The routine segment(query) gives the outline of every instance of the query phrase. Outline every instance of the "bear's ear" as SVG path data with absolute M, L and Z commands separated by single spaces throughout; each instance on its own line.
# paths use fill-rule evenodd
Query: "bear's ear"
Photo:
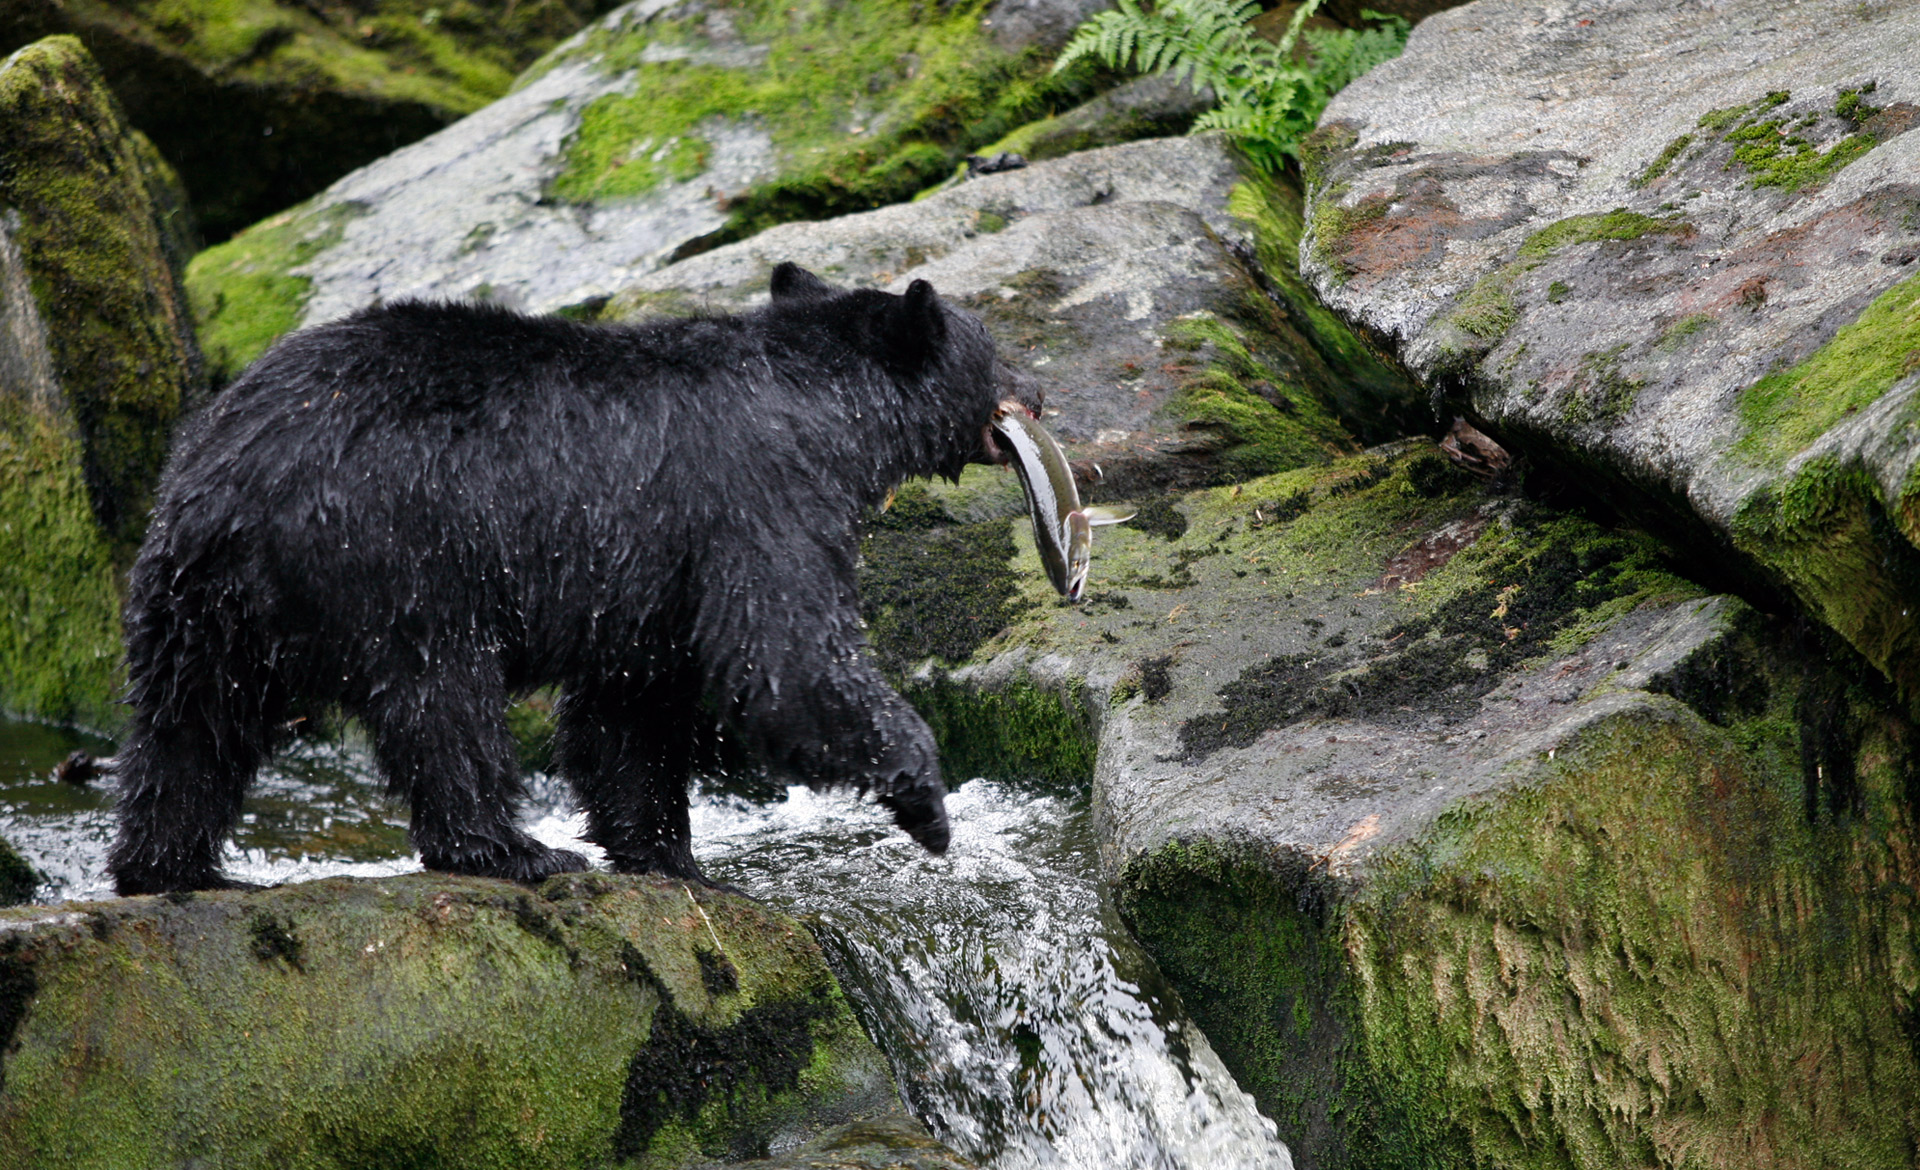
M 781 263 L 773 269 L 770 280 L 770 294 L 774 301 L 817 298 L 831 294 L 837 290 L 812 273 L 789 261 Z
M 947 339 L 947 323 L 936 293 L 930 283 L 922 279 L 916 279 L 909 286 L 905 294 L 893 304 L 890 323 L 891 343 L 897 359 L 909 366 L 919 366 L 943 348 Z

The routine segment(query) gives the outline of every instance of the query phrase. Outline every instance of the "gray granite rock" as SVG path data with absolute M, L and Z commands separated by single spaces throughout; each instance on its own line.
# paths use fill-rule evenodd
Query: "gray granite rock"
M 1330 106 L 1311 150 L 1310 223 L 1300 251 L 1304 272 L 1333 308 L 1397 354 L 1439 397 L 1511 446 L 1628 511 L 1661 520 L 1706 567 L 1791 593 L 1897 683 L 1909 701 L 1920 701 L 1920 347 L 1920 181 L 1920 10 L 1911 5 L 1772 0 L 1735 4 L 1612 3 L 1601 7 L 1482 0 L 1424 20 L 1403 55 L 1347 88 Z
M 1050 596 L 1026 532 L 1016 522 L 1003 626 L 959 661 L 927 662 L 909 681 L 954 773 L 1091 780 L 1103 861 L 1118 907 L 1242 1085 L 1254 1094 L 1301 1166 L 1660 1164 L 1664 1142 L 1732 1164 L 1762 1147 L 1781 1164 L 1899 1167 L 1920 1127 L 1920 1068 L 1901 1026 L 1920 1005 L 1906 965 L 1913 945 L 1913 725 L 1890 711 L 1886 688 L 1847 650 L 1672 574 L 1654 540 L 1480 489 L 1423 441 L 1181 498 L 1170 511 L 1097 534 L 1087 603 L 1070 608 Z M 930 594 L 971 591 L 954 612 L 992 614 L 992 583 L 948 554 L 975 525 L 932 530 L 924 553 L 872 539 L 868 573 L 889 581 L 893 563 L 917 565 Z M 884 655 L 899 624 L 884 609 L 870 618 Z M 1807 1066 L 1830 1062 L 1858 1080 L 1806 1077 Z
M 1060 4 L 1015 5 L 1025 15 L 1001 28 L 978 0 L 979 19 L 928 9 L 884 8 L 858 15 L 834 7 L 783 14 L 777 5 L 716 6 L 700 0 L 632 0 L 555 48 L 497 101 L 441 131 L 347 175 L 304 204 L 266 220 L 197 259 L 191 276 L 203 337 L 221 375 L 231 377 L 279 333 L 401 297 L 473 297 L 536 312 L 591 309 L 613 291 L 674 258 L 782 221 L 816 218 L 902 200 L 943 177 L 963 155 L 1059 104 L 1077 104 L 1111 80 L 1084 70 L 1055 78 L 1035 45 Z
M 1255 255 L 1263 225 L 1228 208 L 1234 193 L 1269 190 L 1243 176 L 1230 148 L 1218 135 L 1150 140 L 1073 154 L 1017 170 L 981 176 L 917 201 L 821 222 L 783 225 L 641 277 L 622 290 L 608 307 L 612 315 L 740 309 L 764 302 L 768 275 L 778 262 L 794 261 L 841 285 L 901 290 L 918 278 L 985 316 L 1015 377 L 1036 380 L 1047 393 L 1047 422 L 1076 458 L 1099 464 L 1105 477 L 1094 489 L 1111 497 L 1211 482 L 1323 460 L 1353 446 L 1326 406 L 1367 359 L 1329 344 L 1314 321 L 1295 316 L 1268 283 Z

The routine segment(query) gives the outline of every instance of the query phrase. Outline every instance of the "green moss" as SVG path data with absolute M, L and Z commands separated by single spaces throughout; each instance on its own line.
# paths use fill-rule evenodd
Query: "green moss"
M 897 675 L 932 657 L 951 662 L 965 661 L 979 645 L 1005 629 L 1017 613 L 1013 543 L 1008 520 L 991 520 L 925 531 L 881 525 L 863 539 L 860 585 L 862 615 L 869 625 L 869 640 L 883 667 Z
M 1313 206 L 1312 221 L 1313 237 L 1311 247 L 1315 261 L 1325 267 L 1337 281 L 1343 282 L 1353 275 L 1353 269 L 1346 259 L 1348 237 L 1366 225 L 1381 220 L 1386 216 L 1391 200 L 1383 195 L 1368 195 L 1349 208 L 1339 202 L 1344 195 L 1343 185 L 1334 185 L 1316 196 Z
M 257 85 L 332 86 L 426 105 L 455 114 L 466 114 L 506 92 L 515 74 L 611 4 L 584 0 L 371 0 L 361 4 L 291 6 L 267 0 L 135 0 L 120 6 L 123 28 L 131 16 L 136 39 L 156 42 L 212 74 L 233 74 Z
M 1269 859 L 1249 849 L 1198 838 L 1174 842 L 1127 862 L 1116 884 L 1116 906 L 1130 930 L 1154 958 L 1213 1047 L 1300 1158 L 1310 1150 L 1316 1166 L 1369 1165 L 1354 1143 L 1385 1137 L 1391 1125 L 1375 1103 L 1348 1089 L 1341 1061 L 1355 1017 L 1337 949 L 1338 921 L 1329 919 L 1330 891 L 1306 860 Z M 1451 1158 L 1404 1163 L 1429 1166 L 1454 1165 Z
M 1910 277 L 1887 290 L 1813 355 L 1793 367 L 1767 375 L 1740 395 L 1739 414 L 1746 431 L 1733 449 L 1746 460 L 1763 465 L 1778 465 L 1803 449 L 1842 420 L 1877 401 L 1896 382 L 1913 372 L 1914 353 L 1920 352 L 1920 277 Z
M 186 283 L 207 361 L 216 384 L 230 381 L 279 337 L 298 326 L 311 290 L 311 280 L 291 271 L 340 239 L 347 223 L 364 212 L 358 203 L 333 204 L 316 214 L 302 206 L 273 217 L 196 256 L 186 270 Z
M 54 37 L 23 49 L 0 72 L 0 207 L 12 212 L 4 228 L 14 239 L 48 344 L 54 380 L 81 439 L 81 459 L 94 514 L 118 558 L 128 560 L 142 533 L 172 422 L 200 389 L 194 344 L 149 180 L 148 148 L 138 143 L 93 61 L 74 37 Z
M 1092 778 L 1097 746 L 1097 727 L 1077 681 L 1054 688 L 1042 686 L 1025 673 L 985 686 L 959 680 L 937 671 L 927 681 L 915 681 L 903 692 L 933 729 L 945 774 L 952 784 L 977 777 L 1040 785 L 1063 792 L 1082 792 Z
M 1231 482 L 1325 461 L 1351 452 L 1354 444 L 1328 409 L 1306 388 L 1279 374 L 1250 349 L 1248 335 L 1220 318 L 1204 314 L 1176 320 L 1164 330 L 1168 346 L 1193 352 L 1203 367 L 1183 382 L 1164 410 L 1186 429 L 1215 434 L 1219 445 L 1212 458 L 1219 481 Z
M 1542 260 L 1571 245 L 1608 240 L 1635 240 L 1651 235 L 1687 235 L 1695 230 L 1680 217 L 1654 218 L 1621 207 L 1608 212 L 1577 215 L 1560 220 L 1532 234 L 1520 247 L 1518 255 L 1522 260 Z
M 1678 157 L 1694 140 L 1693 135 L 1686 134 L 1673 139 L 1642 173 L 1629 184 L 1636 189 L 1646 187 L 1666 173 Z
M 1749 1165 L 1761 1150 L 1776 1165 L 1906 1166 L 1915 1135 L 1920 1073 L 1905 1028 L 1920 1000 L 1913 963 L 1917 903 L 1909 851 L 1912 730 L 1886 718 L 1872 698 L 1771 658 L 1762 711 L 1718 729 L 1663 698 L 1592 723 L 1549 756 L 1516 763 L 1525 780 L 1450 809 L 1413 841 L 1376 856 L 1353 883 L 1327 877 L 1320 859 L 1201 840 L 1176 841 L 1125 866 L 1115 901 L 1222 1057 L 1295 1149 L 1323 1167 Z
M 812 939 L 798 925 L 745 901 L 669 881 L 569 874 L 534 893 L 505 883 L 411 874 L 372 882 L 332 879 L 249 896 L 207 895 L 179 903 L 153 899 L 88 907 L 84 923 L 14 935 L 9 961 L 26 972 L 28 1008 L 18 1022 L 0 1096 L 0 1158 L 13 1165 L 160 1166 L 199 1160 L 226 1166 L 546 1168 L 625 1163 L 661 1167 L 765 1156 L 772 1138 L 885 1108 L 893 1097 L 883 1060 L 861 1033 Z M 730 985 L 707 978 L 717 962 L 734 974 Z M 84 1051 L 70 1043 L 75 1034 L 97 1037 Z
M 1460 300 L 1448 316 L 1448 321 L 1468 333 L 1488 341 L 1502 337 L 1515 324 L 1518 315 L 1511 288 L 1511 275 L 1506 268 L 1478 280 Z
M 1321 126 L 1301 141 L 1298 151 L 1303 181 L 1309 190 L 1318 188 L 1327 177 L 1327 166 L 1337 156 L 1352 148 L 1358 142 L 1358 135 L 1353 123 L 1334 121 Z
M 1383 642 L 1395 647 L 1354 670 L 1305 654 L 1281 656 L 1249 668 L 1219 690 L 1223 709 L 1196 714 L 1179 729 L 1182 748 L 1193 758 L 1224 748 L 1249 746 L 1268 730 L 1313 718 L 1386 717 L 1409 710 L 1457 719 L 1478 709 L 1481 698 L 1499 685 L 1513 668 L 1538 657 L 1571 652 L 1623 613 L 1652 602 L 1669 603 L 1699 591 L 1663 568 L 1658 547 L 1641 535 L 1610 533 L 1578 518 L 1540 514 L 1489 530 L 1420 584 L 1406 602 L 1407 616 L 1384 635 Z
M 1548 287 L 1546 299 L 1551 304 L 1559 304 L 1564 302 L 1572 292 L 1571 287 L 1562 281 L 1554 280 Z
M 1716 322 L 1717 318 L 1713 314 L 1701 313 L 1687 316 L 1673 322 L 1664 329 L 1655 345 L 1656 351 L 1669 352 L 1677 348 L 1688 340 Z
M 1822 457 L 1804 462 L 1790 479 L 1755 493 L 1742 504 L 1731 526 L 1735 544 L 1782 580 L 1831 629 L 1895 682 L 1908 703 L 1920 708 L 1920 620 L 1914 613 L 1913 598 L 1920 596 L 1920 551 L 1913 546 L 1920 533 L 1902 529 L 1899 516 L 1890 515 L 1873 474 L 1857 463 Z
M 1824 152 L 1796 132 L 1816 127 L 1822 118 L 1817 110 L 1789 123 L 1789 117 L 1764 118 L 1765 113 L 1783 104 L 1790 96 L 1786 90 L 1770 93 L 1764 101 L 1710 112 L 1699 120 L 1701 128 L 1721 133 L 1721 140 L 1734 146 L 1725 167 L 1739 166 L 1752 176 L 1752 187 L 1776 187 L 1795 193 L 1820 184 L 1898 131 L 1898 127 L 1878 125 L 1873 118 L 1882 110 L 1865 102 L 1863 95 L 1874 91 L 1872 83 L 1855 89 L 1840 90 L 1832 114 L 1847 128 L 1858 128 Z
M 755 0 L 728 8 L 740 38 L 768 49 L 764 63 L 750 72 L 688 59 L 650 63 L 628 93 L 606 96 L 589 106 L 567 148 L 565 167 L 552 184 L 556 197 L 582 202 L 628 197 L 649 189 L 666 177 L 691 177 L 704 164 L 698 150 L 686 146 L 709 119 L 747 120 L 767 131 L 782 159 L 781 176 L 729 198 L 732 214 L 726 227 L 699 242 L 700 249 L 746 236 L 776 222 L 829 217 L 901 200 L 945 176 L 965 153 L 999 137 L 1052 106 L 1086 97 L 1096 82 L 1084 68 L 1052 77 L 1038 52 L 1011 56 L 991 48 L 980 23 L 984 0 L 970 0 L 937 9 L 903 0 L 857 6 L 810 0 L 799 5 Z M 653 21 L 645 35 L 591 35 L 574 53 L 598 55 L 609 73 L 629 68 L 648 44 L 698 44 L 692 20 Z
M 1695 230 L 1680 217 L 1654 218 L 1620 208 L 1609 212 L 1578 215 L 1559 220 L 1531 234 L 1520 246 L 1515 260 L 1478 279 L 1443 319 L 1446 323 L 1484 343 L 1498 342 L 1517 322 L 1519 310 L 1514 293 L 1522 278 L 1561 250 L 1579 244 L 1607 241 L 1632 241 L 1652 235 L 1686 235 Z M 1553 300 L 1551 286 L 1547 298 Z

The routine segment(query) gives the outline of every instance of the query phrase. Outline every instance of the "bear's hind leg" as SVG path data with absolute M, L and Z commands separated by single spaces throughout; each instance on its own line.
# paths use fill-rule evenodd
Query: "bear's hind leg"
M 120 896 L 237 887 L 219 871 L 221 852 L 239 815 L 243 794 L 267 749 L 266 728 L 257 714 L 233 714 L 205 695 L 206 702 L 174 701 L 164 710 L 137 712 L 129 739 L 117 755 L 118 832 L 107 863 Z
M 668 676 L 643 688 L 605 684 L 577 686 L 563 697 L 556 710 L 555 764 L 580 798 L 588 818 L 588 838 L 605 849 L 616 872 L 663 874 L 712 886 L 692 857 L 688 785 L 699 743 L 699 710 L 687 697 L 697 691 L 697 681 Z
M 523 785 L 504 715 L 506 693 L 497 665 L 489 661 L 465 666 L 442 659 L 431 676 L 389 684 L 362 712 L 372 733 L 376 758 L 390 788 L 410 801 L 410 835 L 427 869 L 533 883 L 558 873 L 586 870 L 589 864 L 581 854 L 547 847 L 521 831 L 514 820 Z

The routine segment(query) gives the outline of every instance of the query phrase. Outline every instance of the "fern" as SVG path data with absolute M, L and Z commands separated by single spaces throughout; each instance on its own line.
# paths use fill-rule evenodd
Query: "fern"
M 1400 54 L 1411 26 L 1402 18 L 1364 10 L 1363 15 L 1380 27 L 1361 30 L 1304 30 L 1308 51 L 1305 61 L 1294 58 L 1305 24 L 1322 0 L 1304 0 L 1277 45 L 1256 35 L 1250 22 L 1262 10 L 1255 0 L 1163 0 L 1149 11 L 1136 0 L 1116 0 L 1116 8 L 1098 13 L 1082 24 L 1053 66 L 1056 72 L 1090 56 L 1111 68 L 1167 75 L 1198 90 L 1212 90 L 1216 105 L 1194 123 L 1193 131 L 1220 130 L 1234 138 L 1256 164 L 1275 171 L 1297 156 L 1297 145 L 1312 129 L 1333 94 L 1376 65 Z

